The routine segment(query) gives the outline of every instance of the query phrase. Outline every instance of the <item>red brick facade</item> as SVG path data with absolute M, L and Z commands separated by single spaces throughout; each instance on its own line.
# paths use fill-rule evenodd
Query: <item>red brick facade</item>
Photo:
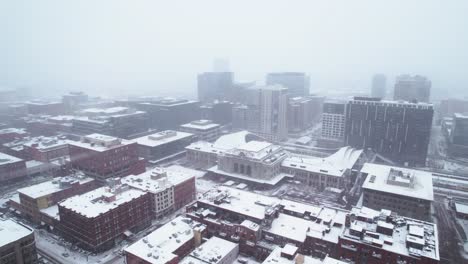
M 195 200 L 196 196 L 195 177 L 193 177 L 189 179 L 174 186 L 174 209 L 177 210 L 183 207 L 189 203 Z
M 70 159 L 73 167 L 82 171 L 91 176 L 98 177 L 96 178 L 103 180 L 112 177 L 123 177 L 132 174 L 136 175 L 145 172 L 145 161 L 138 158 L 137 149 L 137 144 L 134 143 L 113 147 L 103 151 L 98 151 L 91 148 L 87 148 L 71 144 L 69 148 Z
M 2 164 L 0 166 L 0 182 L 11 181 L 17 180 L 23 178 L 27 176 L 27 171 L 26 167 L 25 162 L 24 160 L 19 160 L 19 161 Z
M 60 228 L 66 238 L 77 243 L 77 245 L 83 248 L 94 251 L 100 251 L 108 249 L 112 247 L 116 238 L 123 236 L 123 233 L 128 230 L 140 229 L 150 225 L 152 219 L 151 196 L 148 192 L 145 194 L 126 203 L 122 204 L 111 210 L 96 217 L 90 218 L 80 214 L 70 209 L 64 207 L 59 204 Z

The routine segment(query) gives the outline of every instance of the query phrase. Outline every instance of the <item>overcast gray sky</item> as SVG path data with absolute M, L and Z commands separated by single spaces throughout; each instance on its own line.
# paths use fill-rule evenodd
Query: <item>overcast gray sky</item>
M 50 92 L 60 90 L 81 90 L 101 94 L 133 93 L 160 94 L 196 95 L 196 73 L 210 70 L 214 57 L 227 57 L 238 80 L 261 80 L 268 71 L 304 71 L 311 75 L 311 91 L 348 88 L 367 90 L 372 73 L 381 72 L 387 74 L 391 81 L 397 73 L 426 74 L 433 82 L 433 89 L 454 96 L 463 91 L 468 95 L 468 0 L 443 1 L 418 0 L 408 1 L 356 1 L 350 0 L 336 1 L 212 0 L 163 1 L 117 0 L 41 1 L 0 0 L 0 84 L 14 87 L 27 86 Z

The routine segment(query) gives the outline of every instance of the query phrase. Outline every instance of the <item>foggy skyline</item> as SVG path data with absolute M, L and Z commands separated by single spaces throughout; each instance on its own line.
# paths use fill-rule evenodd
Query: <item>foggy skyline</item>
M 49 1 L 5 1 L 0 4 L 0 31 L 2 35 L 0 54 L 0 86 L 17 87 L 25 86 L 43 90 L 47 94 L 56 91 L 81 90 L 98 95 L 134 94 L 196 96 L 196 74 L 211 70 L 214 58 L 228 58 L 237 81 L 264 80 L 266 73 L 277 71 L 302 71 L 311 75 L 311 93 L 337 89 L 352 89 L 368 91 L 373 73 L 387 74 L 387 90 L 392 91 L 395 76 L 404 73 L 425 75 L 433 82 L 433 97 L 459 97 L 467 96 L 468 78 L 468 34 L 465 16 L 468 6 L 466 1 L 232 1 L 83 1 L 77 2 Z

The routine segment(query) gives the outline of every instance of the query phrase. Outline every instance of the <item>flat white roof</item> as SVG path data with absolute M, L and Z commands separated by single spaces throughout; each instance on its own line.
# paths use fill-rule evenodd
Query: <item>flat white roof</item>
M 370 163 L 365 163 L 361 171 L 363 173 L 368 173 L 368 174 L 362 188 L 376 191 L 388 193 L 425 200 L 433 201 L 434 199 L 433 191 L 432 174 L 433 173 L 429 172 L 411 169 Z M 404 173 L 408 173 L 414 176 L 413 185 L 412 187 L 407 187 L 388 183 L 387 181 L 391 169 L 402 171 Z
M 262 263 L 263 264 L 295 264 L 297 263 L 295 258 L 291 260 L 287 258 L 281 256 L 282 251 L 283 249 L 279 246 L 274 248 L 274 249 L 270 254 Z M 347 262 L 340 261 L 326 256 L 323 260 L 319 258 L 315 258 L 310 256 L 304 255 L 303 264 L 347 264 Z M 297 253 L 296 256 L 297 258 Z
M 78 141 L 70 141 L 68 145 L 71 145 L 88 149 L 95 151 L 101 152 L 126 145 L 134 144 L 134 142 L 110 136 L 95 133 L 88 135 L 83 138 L 90 142 Z M 96 143 L 101 141 L 103 144 Z
M 301 241 L 305 240 L 306 236 L 316 237 L 330 242 L 337 243 L 338 239 L 344 228 L 347 211 L 331 208 L 313 205 L 301 204 L 302 209 L 298 212 L 306 211 L 310 213 L 311 220 L 293 216 L 281 213 L 278 218 L 275 218 L 270 229 L 265 231 L 276 235 L 289 238 L 297 241 Z M 238 213 L 253 218 L 253 220 L 262 221 L 265 217 L 266 213 L 272 213 L 275 208 L 282 205 L 286 207 L 299 204 L 296 202 L 273 197 L 223 186 L 221 186 L 204 193 L 199 202 L 205 203 L 211 206 Z M 250 226 L 252 219 L 247 222 L 243 221 L 242 226 Z M 330 224 L 330 231 L 323 233 L 329 226 L 326 224 Z M 320 219 L 320 223 L 316 223 L 315 219 Z
M 199 177 L 204 176 L 205 172 L 183 167 L 179 165 L 174 165 L 164 168 L 158 167 L 138 175 L 132 175 L 122 178 L 122 182 L 134 188 L 135 188 L 153 193 L 157 193 L 170 187 L 181 183 L 190 179 L 194 177 Z
M 126 252 L 138 257 L 149 263 L 156 264 L 164 264 L 178 256 L 174 252 L 194 237 L 195 222 L 187 218 L 179 217 L 174 219 L 133 244 L 124 250 Z
M 19 134 L 26 134 L 28 133 L 24 130 L 26 129 L 20 128 L 3 128 L 5 129 L 0 129 L 0 134 L 16 133 Z
M 9 219 L 6 219 L 0 218 L 0 247 L 2 247 L 13 242 L 17 240 L 25 237 L 33 233 L 33 230 Z
M 62 147 L 66 147 L 71 140 L 61 138 L 57 137 L 45 137 L 42 136 L 38 137 L 31 138 L 28 140 L 24 140 L 23 145 L 40 150 L 47 150 Z
M 360 208 L 354 207 L 351 212 L 357 216 L 361 216 L 361 210 L 365 210 L 364 214 L 372 218 L 363 219 L 357 218 L 350 225 L 355 229 L 360 228 L 364 234 L 363 238 L 350 233 L 350 228 L 346 228 L 341 236 L 342 240 L 342 245 L 347 246 L 346 240 L 362 243 L 378 243 L 383 250 L 405 256 L 410 256 L 416 253 L 427 258 L 438 260 L 440 259 L 439 252 L 439 244 L 437 226 L 431 223 L 399 216 L 393 219 L 397 224 L 393 226 L 393 232 L 389 235 L 377 231 L 380 216 L 386 212 L 373 210 L 365 207 Z M 422 250 L 413 247 L 407 244 L 407 240 L 414 243 L 422 243 Z M 375 234 L 374 236 L 366 235 L 369 233 Z
M 354 166 L 361 156 L 364 150 L 355 149 L 348 146 L 339 149 L 336 153 L 324 158 L 320 158 L 299 156 L 292 156 L 287 158 L 282 162 L 282 166 L 295 169 L 299 169 L 312 172 L 330 175 L 338 177 L 342 176 L 346 171 Z
M 129 108 L 127 107 L 111 107 L 109 108 L 88 108 L 81 111 L 83 113 L 104 114 L 113 114 L 129 110 Z
M 321 219 L 320 223 L 311 220 L 280 213 L 279 215 L 273 222 L 270 229 L 265 231 L 269 233 L 303 243 L 307 236 L 318 238 L 325 241 L 336 243 L 338 243 L 339 237 L 344 229 L 345 226 L 346 212 L 341 210 L 331 208 L 323 207 L 316 219 Z M 329 225 L 325 224 L 329 222 Z
M 59 212 L 58 205 L 53 205 L 51 206 L 40 210 L 41 212 L 42 213 L 49 216 L 50 217 L 58 220 L 60 219 L 59 214 Z
M 60 185 L 60 181 L 67 183 L 79 182 L 79 184 L 82 184 L 93 181 L 94 179 L 87 177 L 81 177 L 67 176 L 65 177 L 57 178 L 47 181 L 41 183 L 18 189 L 18 193 L 25 195 L 34 199 L 55 193 L 61 191 L 70 187 L 70 185 L 64 184 Z
M 200 261 L 203 263 L 217 263 L 230 253 L 234 251 L 238 248 L 238 244 L 213 236 L 209 240 L 202 244 L 191 252 L 188 257 L 184 258 L 180 263 L 196 263 Z M 216 262 L 211 260 L 216 259 Z
M 223 186 L 221 186 L 215 189 L 212 189 L 205 193 L 203 195 L 199 200 L 199 201 L 210 204 L 210 205 L 234 212 L 235 212 L 257 219 L 261 220 L 265 218 L 265 213 L 268 209 L 270 207 L 277 205 L 280 201 L 278 198 L 265 196 L 264 195 L 251 192 Z M 229 203 L 225 202 L 218 204 L 214 203 L 215 199 L 223 196 L 228 199 L 229 199 Z
M 220 125 L 212 122 L 211 120 L 197 120 L 189 123 L 183 124 L 179 127 L 183 128 L 197 130 L 208 130 L 220 127 Z
M 140 145 L 151 147 L 154 147 L 179 140 L 187 138 L 189 138 L 194 135 L 193 134 L 185 132 L 176 131 L 172 131 L 166 130 L 167 131 L 158 132 L 150 135 L 137 138 L 128 141 L 133 142 L 135 142 Z
M 16 162 L 21 161 L 23 160 L 21 159 L 16 157 L 3 153 L 0 152 L 0 165 L 2 165 Z
M 238 173 L 231 173 L 218 169 L 218 165 L 216 165 L 208 169 L 208 171 L 211 172 L 224 176 L 232 178 L 234 178 L 237 180 L 241 180 L 256 183 L 271 185 L 275 185 L 285 178 L 291 178 L 294 176 L 284 173 L 279 173 L 273 177 L 268 179 L 259 179 L 254 177 L 248 176 Z
M 455 208 L 456 212 L 464 214 L 468 214 L 468 205 L 466 204 L 459 203 L 455 203 Z
M 131 201 L 142 196 L 146 193 L 138 189 L 127 188 L 123 188 L 126 186 L 118 186 L 125 189 L 111 193 L 109 187 L 102 187 L 86 193 L 69 198 L 64 201 L 58 204 L 63 207 L 71 210 L 88 218 L 96 217 L 100 215 L 118 207 L 123 204 Z M 115 194 L 115 201 L 109 202 L 105 201 L 103 197 L 108 196 Z

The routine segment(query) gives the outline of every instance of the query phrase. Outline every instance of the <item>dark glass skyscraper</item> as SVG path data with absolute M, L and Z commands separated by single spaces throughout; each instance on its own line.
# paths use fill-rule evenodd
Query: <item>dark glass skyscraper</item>
M 371 148 L 376 152 L 389 159 L 400 164 L 417 165 L 425 165 L 428 147 L 430 138 L 433 114 L 434 110 L 432 104 L 422 103 L 414 103 L 390 101 L 382 101 L 378 98 L 373 98 L 355 97 L 354 100 L 349 101 L 346 106 L 345 144 L 349 145 L 356 148 Z

